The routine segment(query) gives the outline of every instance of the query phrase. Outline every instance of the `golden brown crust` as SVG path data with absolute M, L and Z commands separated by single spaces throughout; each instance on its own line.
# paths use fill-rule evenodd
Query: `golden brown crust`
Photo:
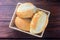
M 32 28 L 32 30 L 36 30 L 36 28 L 39 28 L 37 27 L 37 23 L 39 19 L 42 15 L 44 15 L 44 12 L 40 11 L 37 13 L 33 17 L 30 25 L 30 28 Z M 48 23 L 48 16 L 46 15 L 46 21 L 45 21 L 45 24 L 42 26 L 42 28 L 40 29 L 40 32 L 37 33 L 34 33 L 34 34 L 37 34 L 43 32 L 45 29 Z M 31 29 L 30 29 L 31 30 Z
M 38 20 L 42 14 L 38 12 L 33 16 L 30 26 L 31 24 L 32 28 L 36 29 L 36 25 L 38 21 Z
M 29 31 L 30 29 L 30 19 L 24 19 L 17 17 L 15 19 L 15 25 L 20 29 L 25 31 Z
M 20 18 L 32 18 L 32 17 L 36 10 L 36 7 L 32 3 L 29 2 L 21 4 L 20 6 L 17 8 L 17 10 L 16 10 L 16 14 L 18 17 L 20 17 Z M 29 5 L 28 9 L 26 8 L 26 5 Z M 22 10 L 22 6 L 24 6 Z M 21 6 L 21 5 L 23 5 Z M 32 8 L 31 7 L 32 7 Z M 24 9 L 24 10 L 23 9 Z M 22 11 L 23 10 L 23 11 Z
M 29 10 L 21 12 L 16 12 L 17 16 L 21 18 L 32 18 L 33 14 L 32 10 Z

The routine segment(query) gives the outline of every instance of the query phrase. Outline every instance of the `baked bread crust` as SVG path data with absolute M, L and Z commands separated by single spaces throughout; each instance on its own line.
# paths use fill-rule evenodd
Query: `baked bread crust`
M 22 30 L 26 31 L 30 31 L 30 19 L 24 19 L 17 17 L 15 19 L 15 23 L 16 27 L 17 27 Z
M 42 11 L 40 11 L 34 15 L 30 24 L 30 31 L 32 34 L 36 34 L 40 33 L 44 31 L 48 23 L 48 18 L 47 14 L 46 14 Z M 45 16 L 44 17 L 44 15 L 45 15 Z
M 36 6 L 35 6 L 31 3 L 27 2 L 29 3 L 24 3 L 20 5 L 17 9 L 16 13 L 18 17 L 23 18 L 32 18 L 33 14 L 35 13 L 37 9 L 36 10 Z

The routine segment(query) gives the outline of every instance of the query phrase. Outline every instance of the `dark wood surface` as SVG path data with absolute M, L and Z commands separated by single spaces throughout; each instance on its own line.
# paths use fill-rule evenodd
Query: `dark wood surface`
M 48 0 L 0 0 L 0 38 L 36 38 L 36 37 L 23 33 L 9 28 L 9 24 L 12 17 L 14 11 L 17 3 L 19 2 L 23 2 L 21 3 L 26 2 L 31 2 L 36 6 L 43 9 L 48 10 L 51 12 L 49 20 L 49 23 L 44 33 L 43 38 L 60 38 L 60 1 L 55 1 L 57 0 L 53 1 L 48 1 L 50 0 L 46 1 Z

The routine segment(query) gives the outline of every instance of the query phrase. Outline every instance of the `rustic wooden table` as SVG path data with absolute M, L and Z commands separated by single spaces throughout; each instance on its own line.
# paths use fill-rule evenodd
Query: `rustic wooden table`
M 49 1 L 43 0 L 0 0 L 0 38 L 36 38 L 36 37 L 23 33 L 9 28 L 9 24 L 12 17 L 14 11 L 17 3 L 19 2 L 23 2 L 21 3 L 26 2 L 31 2 L 38 7 L 46 10 L 49 10 L 51 13 L 49 20 L 49 23 L 44 33 L 43 38 L 60 38 L 60 1 L 51 1 L 47 0 Z

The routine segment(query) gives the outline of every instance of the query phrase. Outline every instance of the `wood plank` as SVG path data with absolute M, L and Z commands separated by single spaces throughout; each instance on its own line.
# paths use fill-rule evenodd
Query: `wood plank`
M 4 17 L 8 18 L 11 18 L 15 9 L 16 6 L 0 6 L 0 18 L 6 18 Z M 60 6 L 52 6 L 48 7 L 45 9 L 50 10 L 51 14 L 51 18 L 56 18 L 57 17 L 58 18 L 59 17 L 60 19 L 59 15 L 60 17 L 60 9 L 59 11 L 60 7 L 59 9 Z M 42 7 L 45 8 L 47 6 Z M 56 11 L 56 9 L 57 9 L 57 10 Z M 56 15 L 56 13 L 57 13 L 57 14 Z
M 12 36 L 13 34 L 13 30 L 8 27 L 9 26 L 9 22 L 0 22 L 0 38 L 2 38 L 11 37 L 9 36 L 14 37 Z
M 19 31 L 13 30 L 8 27 L 9 26 L 9 22 L 0 22 L 0 31 L 1 33 L 0 33 L 0 37 L 10 37 L 10 36 L 16 38 L 16 37 L 14 37 L 14 36 L 18 36 L 16 34 L 19 34 L 19 37 L 22 37 L 23 38 L 23 36 L 21 36 L 23 34 L 24 36 L 28 34 L 25 34 L 21 32 L 18 32 Z M 49 28 L 48 27 L 46 29 L 43 37 L 46 38 L 46 37 L 49 37 L 52 38 L 57 36 L 58 39 L 60 37 L 60 27 L 54 27 L 54 28 L 51 27 L 51 28 Z M 28 35 L 28 36 L 31 36 L 30 39 L 32 36 L 31 35 Z M 55 32 L 56 34 L 54 34 Z M 59 33 L 59 34 L 58 33 Z M 14 35 L 13 34 L 14 34 Z M 13 36 L 12 35 L 13 35 Z
M 26 2 L 32 2 L 34 4 L 39 5 L 47 5 L 47 3 L 55 5 L 58 4 L 59 6 L 59 2 L 50 2 L 46 0 L 39 0 L 41 1 L 37 0 L 16 0 L 18 1 L 14 0 L 0 0 L 0 5 L 15 5 L 19 2 L 23 3 Z M 45 3 L 46 4 L 44 4 L 44 3 Z

